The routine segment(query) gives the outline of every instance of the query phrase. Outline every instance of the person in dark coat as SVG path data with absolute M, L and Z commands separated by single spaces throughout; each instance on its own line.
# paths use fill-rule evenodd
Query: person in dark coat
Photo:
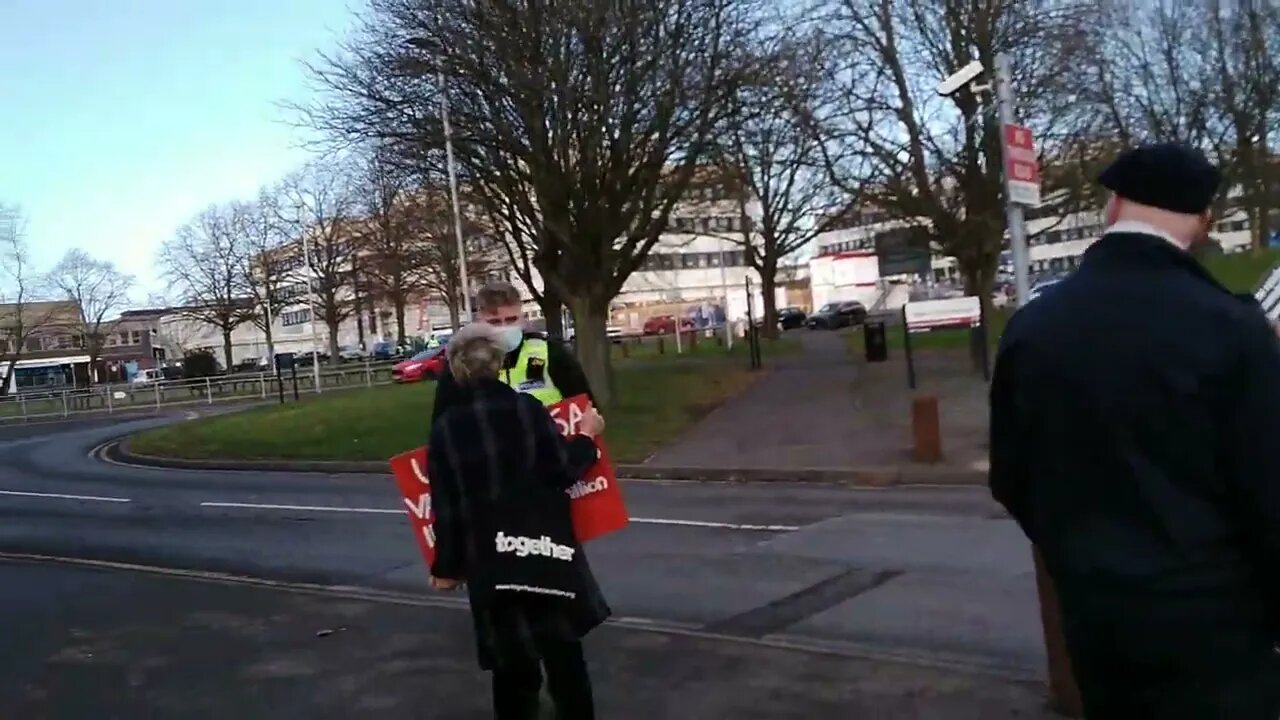
M 1276 720 L 1280 715 L 1280 449 L 1280 344 L 1257 304 L 1243 302 L 1213 279 L 1187 251 L 1206 238 L 1220 174 L 1201 154 L 1178 145 L 1156 145 L 1125 152 L 1099 177 L 1113 194 L 1106 208 L 1107 232 L 1085 252 L 1080 268 L 1049 293 L 1015 312 L 1001 341 L 991 389 L 990 489 L 1039 549 L 1059 595 L 1067 646 L 1088 718 L 1206 718 Z
M 606 620 L 611 612 L 598 587 L 581 546 L 574 540 L 567 491 L 597 459 L 597 450 L 590 436 L 603 430 L 603 421 L 593 409 L 583 419 L 581 435 L 563 439 L 547 410 L 535 397 L 517 392 L 497 378 L 505 353 L 499 345 L 498 330 L 477 322 L 456 333 L 447 347 L 458 396 L 432 425 L 427 470 L 432 486 L 436 558 L 431 570 L 433 587 L 448 591 L 465 583 L 468 590 L 481 669 L 492 670 L 495 713 L 499 720 L 536 718 L 545 667 L 547 687 L 562 720 L 589 720 L 594 717 L 591 687 L 580 639 Z M 530 580 L 528 575 L 513 575 L 531 563 L 538 567 L 558 566 L 552 574 Z

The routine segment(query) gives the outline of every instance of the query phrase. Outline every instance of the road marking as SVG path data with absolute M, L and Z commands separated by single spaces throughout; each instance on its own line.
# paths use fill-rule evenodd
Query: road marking
M 606 621 L 607 625 L 638 632 L 793 651 L 822 656 L 896 663 L 970 673 L 1021 682 L 1039 682 L 1041 677 L 1038 669 L 1002 666 L 976 657 L 952 656 L 927 650 L 916 650 L 782 634 L 756 638 L 737 636 L 709 631 L 691 623 L 636 617 L 624 617 Z M 149 574 L 224 585 L 254 587 L 306 595 L 406 606 L 465 611 L 470 607 L 464 598 L 381 590 L 369 587 L 312 584 L 273 580 L 258 577 L 63 556 L 0 551 L 0 560 L 57 564 Z
M 313 506 L 278 504 L 267 504 L 232 502 L 200 502 L 200 507 L 317 512 L 329 512 L 371 514 L 404 514 L 406 510 L 398 509 L 327 506 Z M 784 525 L 743 524 L 703 521 L 639 517 L 630 519 L 632 523 L 658 525 L 679 526 L 746 531 L 779 532 L 790 532 L 800 529 L 799 526 Z
M 335 512 L 377 514 L 405 514 L 406 510 L 398 509 L 364 508 L 353 508 L 333 506 L 311 506 L 272 504 L 238 503 L 233 502 L 201 502 L 200 507 L 254 509 L 300 511 L 315 512 Z
M 800 530 L 800 526 L 783 525 L 744 524 L 656 518 L 631 518 L 631 523 L 695 527 L 749 531 L 778 532 L 790 532 Z
M 54 493 L 45 493 L 5 490 L 0 490 L 0 495 L 11 496 L 74 500 L 101 502 L 127 503 L 132 501 L 128 498 L 77 495 Z

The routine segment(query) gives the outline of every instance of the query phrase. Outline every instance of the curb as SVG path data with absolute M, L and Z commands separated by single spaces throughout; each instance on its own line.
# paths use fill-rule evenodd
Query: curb
M 986 471 L 965 468 L 892 466 L 859 468 L 808 468 L 788 469 L 669 467 L 624 464 L 616 466 L 616 475 L 621 478 L 660 481 L 687 481 L 717 483 L 758 483 L 779 482 L 829 484 L 871 488 L 918 485 L 967 486 L 987 486 Z M 129 447 L 129 438 L 103 447 L 104 458 L 122 464 L 182 470 L 315 473 L 330 474 L 389 474 L 389 464 L 382 461 L 305 461 L 186 459 L 150 456 L 133 452 Z

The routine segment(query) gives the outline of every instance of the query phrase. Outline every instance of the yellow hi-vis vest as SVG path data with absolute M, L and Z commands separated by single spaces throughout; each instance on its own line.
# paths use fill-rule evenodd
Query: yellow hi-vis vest
M 549 372 L 549 354 L 547 341 L 539 338 L 526 338 L 523 342 L 514 367 L 503 370 L 502 377 L 503 381 L 518 392 L 530 394 L 547 407 L 564 399 L 562 394 L 552 381 Z

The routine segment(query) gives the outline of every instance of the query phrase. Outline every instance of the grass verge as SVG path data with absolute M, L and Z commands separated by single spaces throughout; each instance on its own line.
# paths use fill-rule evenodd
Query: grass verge
M 302 402 L 261 408 L 147 431 L 131 438 L 131 450 L 142 454 L 193 459 L 257 459 L 327 461 L 382 460 L 425 443 L 429 434 L 429 418 L 434 395 L 434 385 L 428 383 L 405 386 L 388 386 L 331 393 Z M 617 401 L 607 414 L 608 428 L 606 439 L 616 463 L 643 462 L 655 449 L 677 437 L 718 405 L 749 385 L 759 375 L 748 370 L 745 362 L 736 358 L 722 362 L 645 362 L 620 364 L 616 369 Z

